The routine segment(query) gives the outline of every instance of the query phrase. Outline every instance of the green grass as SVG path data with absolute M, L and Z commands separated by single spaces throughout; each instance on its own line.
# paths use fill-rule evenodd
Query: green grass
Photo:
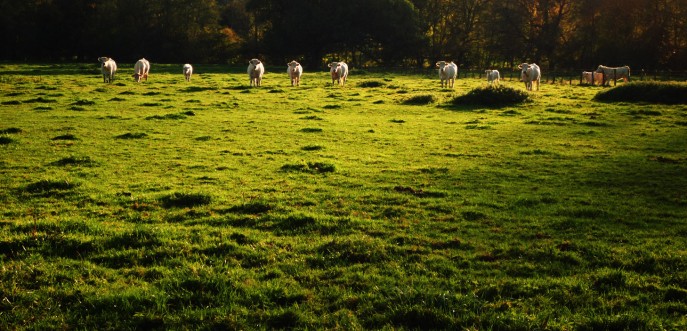
M 63 65 L 64 73 L 48 65 L 1 64 L 0 95 L 0 329 L 291 329 L 612 330 L 682 330 L 687 326 L 687 106 L 592 100 L 601 87 L 543 84 L 539 92 L 525 92 L 521 82 L 504 80 L 501 84 L 530 101 L 507 105 L 453 104 L 453 100 L 485 87 L 483 79 L 457 79 L 455 89 L 441 89 L 437 76 L 352 72 L 346 87 L 332 86 L 328 72 L 306 71 L 299 87 L 292 87 L 282 68 L 269 68 L 261 88 L 250 88 L 243 68 L 197 65 L 192 83 L 184 82 L 179 65 L 154 65 L 148 82 L 136 83 L 128 77 L 131 67 L 122 64 L 115 84 L 103 84 L 95 64 Z M 403 103 L 419 95 L 417 103 Z

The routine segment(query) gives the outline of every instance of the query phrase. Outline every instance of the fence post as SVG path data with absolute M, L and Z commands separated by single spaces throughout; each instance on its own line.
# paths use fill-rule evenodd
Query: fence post
M 615 86 L 617 85 L 617 79 L 616 70 L 614 67 L 613 72 L 614 87 Z

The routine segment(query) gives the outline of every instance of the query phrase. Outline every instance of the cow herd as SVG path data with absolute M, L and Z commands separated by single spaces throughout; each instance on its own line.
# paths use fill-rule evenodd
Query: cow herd
M 611 80 L 621 80 L 630 81 L 630 70 L 629 66 L 617 67 L 610 67 L 599 65 L 594 72 L 582 71 L 582 80 L 588 84 L 594 84 L 598 82 L 607 86 Z M 541 68 L 535 63 L 522 63 L 517 67 L 521 70 L 520 81 L 524 82 L 526 90 L 532 91 L 536 82 L 536 90 L 539 90 L 542 74 Z M 442 88 L 453 88 L 458 72 L 458 67 L 454 62 L 438 61 L 436 64 Z M 251 87 L 260 87 L 265 71 L 265 65 L 258 59 L 251 59 L 248 64 L 247 73 L 249 77 Z M 348 65 L 344 62 L 332 62 L 328 64 L 333 84 L 344 86 L 348 76 Z M 116 61 L 108 57 L 99 57 L 104 83 L 112 83 L 117 69 Z M 143 57 L 135 63 L 133 78 L 137 83 L 143 79 L 148 80 L 151 63 Z M 292 86 L 300 86 L 300 82 L 303 71 L 303 67 L 295 60 L 287 63 L 287 73 Z M 489 85 L 500 85 L 500 74 L 498 70 L 489 69 L 484 71 Z M 183 64 L 182 71 L 186 81 L 190 81 L 194 68 L 189 64 Z

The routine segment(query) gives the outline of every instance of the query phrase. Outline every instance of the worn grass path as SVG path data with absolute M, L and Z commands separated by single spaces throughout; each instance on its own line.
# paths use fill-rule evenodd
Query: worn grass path
M 149 80 L 136 85 L 124 63 L 114 84 L 103 84 L 96 65 L 0 65 L 0 325 L 0 329 L 318 329 L 629 330 L 687 329 L 687 106 L 596 102 L 591 99 L 604 88 L 544 84 L 528 104 L 497 108 L 450 106 L 450 99 L 486 84 L 486 80 L 458 79 L 454 90 L 441 89 L 435 76 L 351 72 L 346 88 L 333 87 L 327 73 L 306 70 L 300 87 L 290 88 L 285 68 L 269 68 L 261 89 L 250 89 L 243 69 L 196 65 L 192 83 L 184 82 L 180 65 L 153 64 Z M 506 86 L 523 89 L 522 83 L 505 81 Z

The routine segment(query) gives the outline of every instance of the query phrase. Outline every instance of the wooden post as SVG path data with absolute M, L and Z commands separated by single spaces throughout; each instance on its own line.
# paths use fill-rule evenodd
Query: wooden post
M 617 85 L 617 79 L 616 70 L 614 67 L 613 72 L 614 87 L 615 86 Z

